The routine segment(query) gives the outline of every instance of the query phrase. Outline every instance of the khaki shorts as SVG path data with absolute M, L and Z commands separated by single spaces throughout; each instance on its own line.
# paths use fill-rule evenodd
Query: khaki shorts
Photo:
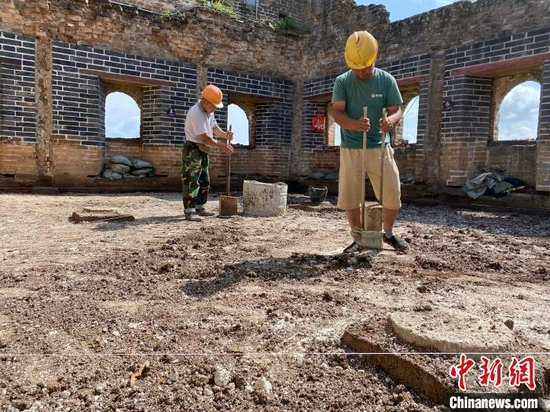
M 360 208 L 361 202 L 361 185 L 364 181 L 361 176 L 362 169 L 361 164 L 363 158 L 362 149 L 352 149 L 340 148 L 340 155 L 339 188 L 338 202 L 337 207 L 342 210 L 350 210 Z M 394 151 L 390 146 L 386 146 L 384 157 L 384 172 L 383 203 L 383 207 L 388 209 L 397 210 L 401 208 L 399 171 L 394 159 Z M 379 148 L 370 148 L 366 150 L 365 159 L 365 170 L 370 180 L 374 190 L 376 198 L 380 200 L 380 154 L 381 152 Z

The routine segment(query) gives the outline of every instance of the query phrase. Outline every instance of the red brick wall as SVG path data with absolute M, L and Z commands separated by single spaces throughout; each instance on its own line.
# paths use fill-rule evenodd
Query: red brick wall
M 16 142 L 0 141 L 0 174 L 4 175 L 13 176 L 16 181 L 34 181 L 37 177 L 36 153 L 34 144 L 23 144 Z

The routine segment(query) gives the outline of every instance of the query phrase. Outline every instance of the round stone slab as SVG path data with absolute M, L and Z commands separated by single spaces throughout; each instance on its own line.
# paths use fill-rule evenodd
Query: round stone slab
M 512 331 L 501 321 L 488 318 L 483 318 L 462 312 L 442 309 L 435 309 L 431 311 L 415 312 L 395 312 L 389 315 L 389 322 L 395 335 L 404 341 L 414 345 L 437 350 L 444 353 L 491 353 L 507 351 L 511 348 L 514 336 Z

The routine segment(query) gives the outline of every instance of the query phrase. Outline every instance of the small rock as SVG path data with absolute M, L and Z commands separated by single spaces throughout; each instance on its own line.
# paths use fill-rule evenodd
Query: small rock
M 223 388 L 223 387 L 227 386 L 231 379 L 231 376 L 229 372 L 222 367 L 218 365 L 215 368 L 214 376 L 214 380 L 215 384 Z
M 255 390 L 259 395 L 264 397 L 268 397 L 271 395 L 272 391 L 272 384 L 267 380 L 263 377 L 261 377 L 256 381 L 255 386 Z
M 98 383 L 95 388 L 95 392 L 93 392 L 97 395 L 103 392 L 107 389 L 108 386 L 107 383 L 103 382 L 102 383 Z
M 54 380 L 51 380 L 46 382 L 45 386 L 49 393 L 51 393 L 56 392 L 60 390 L 60 384 L 59 382 Z
M 514 326 L 514 321 L 510 319 L 508 319 L 503 323 L 511 330 L 513 330 Z
M 214 396 L 214 392 L 207 386 L 203 388 L 203 396 L 208 397 L 210 397 L 209 398 Z

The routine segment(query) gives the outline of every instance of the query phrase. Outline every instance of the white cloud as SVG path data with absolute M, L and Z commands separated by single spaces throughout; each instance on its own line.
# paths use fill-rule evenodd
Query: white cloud
M 140 137 L 140 121 L 141 115 L 139 107 L 135 101 L 129 96 L 120 92 L 109 93 L 106 99 L 105 108 L 105 117 L 106 137 L 111 138 L 123 137 L 124 138 L 136 138 Z
M 415 96 L 407 105 L 404 110 L 403 121 L 402 119 L 403 127 L 403 134 L 402 138 L 410 143 L 417 143 L 418 112 L 419 104 L 419 97 Z
M 538 120 L 540 100 L 540 84 L 533 81 L 528 81 L 517 86 L 508 93 L 503 100 L 500 107 L 498 131 L 498 140 L 514 140 L 535 139 L 537 136 Z
M 239 106 L 231 103 L 228 107 L 228 126 L 232 124 L 232 129 L 234 133 L 234 138 L 232 143 L 238 144 L 249 145 L 249 125 L 248 120 L 245 113 Z

